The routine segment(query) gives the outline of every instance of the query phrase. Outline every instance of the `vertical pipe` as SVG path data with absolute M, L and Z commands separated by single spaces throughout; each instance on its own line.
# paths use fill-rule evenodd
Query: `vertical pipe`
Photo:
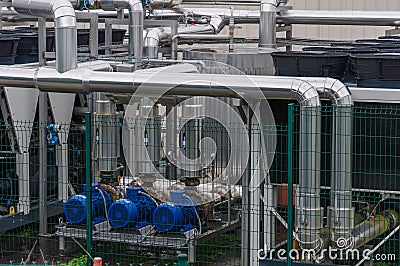
M 39 131 L 40 136 L 39 141 L 39 154 L 40 158 L 39 173 L 39 222 L 40 220 L 39 229 L 39 234 L 43 235 L 47 234 L 47 126 L 46 128 L 48 108 L 47 103 L 47 92 L 40 92 L 39 97 Z
M 173 59 L 177 59 L 177 55 L 178 39 L 176 38 L 172 38 L 171 43 L 171 58 Z M 178 35 L 178 22 L 175 22 L 171 27 L 171 37 Z
M 259 48 L 276 48 L 276 20 L 277 4 L 277 0 L 261 0 L 260 9 L 260 14 L 259 37 Z
M 320 205 L 320 173 L 318 169 L 320 169 L 320 156 L 319 152 L 320 142 L 320 131 L 321 127 L 320 106 L 314 107 L 304 106 L 300 106 L 300 133 L 299 153 L 300 157 L 299 164 L 299 185 L 296 194 L 296 222 L 299 229 L 299 244 L 302 249 L 310 249 L 315 250 L 317 254 L 322 247 L 321 239 L 319 236 L 319 232 L 322 227 L 322 209 Z
M 88 254 L 87 259 L 89 266 L 92 264 L 90 257 L 92 253 L 92 219 L 91 215 L 92 211 L 92 203 L 91 205 L 92 200 L 91 177 L 91 113 L 85 113 L 85 161 L 86 191 L 86 209 L 87 213 L 86 218 L 86 245 Z
M 287 254 L 289 254 L 292 249 L 293 237 L 293 149 L 294 121 L 294 104 L 289 104 L 288 107 L 288 216 L 287 220 L 288 222 L 287 245 Z M 291 256 L 288 256 L 287 264 L 292 266 Z
M 334 115 L 333 120 L 333 131 L 332 155 L 333 153 L 332 164 L 331 191 L 331 207 L 329 207 L 329 225 L 331 229 L 331 241 L 335 247 L 339 238 L 346 239 L 348 243 L 345 244 L 346 249 L 351 242 L 351 233 L 354 226 L 354 209 L 352 206 L 351 155 L 351 117 L 352 105 L 335 105 L 333 108 Z
M 140 62 L 142 58 L 143 50 L 143 35 L 144 13 L 141 1 L 137 1 L 128 7 L 130 16 L 129 35 L 129 47 L 130 55 L 134 54 L 135 62 Z

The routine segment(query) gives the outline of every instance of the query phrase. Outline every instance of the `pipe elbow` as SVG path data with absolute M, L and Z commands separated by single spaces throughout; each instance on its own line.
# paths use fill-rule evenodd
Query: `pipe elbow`
M 324 83 L 324 93 L 328 95 L 332 101 L 333 104 L 339 106 L 349 106 L 353 105 L 353 101 L 352 97 L 351 92 L 345 84 L 344 84 L 339 80 L 331 78 L 326 78 L 325 82 Z
M 317 107 L 321 106 L 319 95 L 317 91 L 314 86 L 313 86 L 309 83 L 303 80 L 298 79 L 294 79 L 292 83 L 291 91 L 296 99 L 302 107 Z
M 153 28 L 149 30 L 146 33 L 144 40 L 144 45 L 145 47 L 149 47 L 158 46 L 159 42 L 160 41 L 162 32 L 161 31 L 159 28 Z
M 143 9 L 142 2 L 139 0 L 127 0 L 128 8 L 128 10 L 132 12 L 139 11 L 143 11 Z
M 48 0 L 44 1 L 38 0 L 13 0 L 12 4 L 14 8 L 18 13 L 30 15 L 34 16 L 47 17 L 53 16 L 57 28 L 61 28 L 76 27 L 76 22 L 75 11 L 73 6 L 69 0 Z
M 214 29 L 214 34 L 218 34 L 223 29 L 225 25 L 225 21 L 224 20 L 221 16 L 217 15 L 212 17 L 211 16 L 210 24 Z
M 101 0 L 100 3 L 101 7 L 105 10 L 110 11 L 123 9 L 127 9 L 130 11 L 143 11 L 142 1 L 138 0 Z

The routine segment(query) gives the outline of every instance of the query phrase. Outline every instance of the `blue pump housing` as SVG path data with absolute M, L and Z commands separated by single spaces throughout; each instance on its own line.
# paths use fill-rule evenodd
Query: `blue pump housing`
M 109 208 L 112 202 L 111 198 L 107 192 L 101 188 L 99 184 L 96 183 L 91 185 L 92 193 L 92 218 L 93 224 L 97 224 L 106 220 L 106 211 L 104 205 L 104 200 L 107 209 Z M 84 192 L 83 193 L 70 197 L 64 206 L 64 213 L 68 221 L 75 224 L 81 223 L 85 221 L 87 213 L 86 204 L 86 193 Z M 86 190 L 86 185 L 83 185 L 83 191 L 87 191 Z M 104 194 L 104 199 L 102 198 Z M 102 196 L 101 191 L 103 194 Z
M 126 190 L 126 198 L 118 200 L 111 205 L 108 211 L 108 214 L 111 226 L 116 228 L 133 227 L 134 229 L 138 229 L 143 227 L 149 225 L 151 221 L 152 215 L 156 207 L 156 205 L 152 198 L 146 195 L 139 192 L 146 192 L 140 187 L 128 187 Z
M 153 220 L 156 230 L 160 232 L 185 232 L 194 228 L 194 225 L 197 220 L 196 212 L 199 213 L 199 208 L 195 201 L 186 194 L 186 190 L 171 190 L 170 193 L 171 201 L 162 204 L 157 207 L 153 214 Z

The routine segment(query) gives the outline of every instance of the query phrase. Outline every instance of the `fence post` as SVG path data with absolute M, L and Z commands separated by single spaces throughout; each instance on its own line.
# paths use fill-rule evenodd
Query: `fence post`
M 91 257 L 92 251 L 92 216 L 91 218 L 92 210 L 92 203 L 91 205 L 92 200 L 91 177 L 91 112 L 86 112 L 85 115 L 85 151 L 86 149 L 85 156 L 85 168 L 86 172 L 85 176 L 86 182 L 86 208 L 87 212 L 86 219 L 86 246 L 88 254 L 87 258 L 87 262 L 88 266 L 92 265 Z
M 293 149 L 294 121 L 294 104 L 289 104 L 288 107 L 288 219 L 287 248 L 287 265 L 292 265 L 292 260 L 290 254 L 291 254 L 293 239 Z

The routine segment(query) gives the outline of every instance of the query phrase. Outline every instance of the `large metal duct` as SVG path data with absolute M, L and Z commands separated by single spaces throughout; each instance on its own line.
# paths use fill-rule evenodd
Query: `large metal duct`
M 55 25 L 56 56 L 56 68 L 58 72 L 62 73 L 77 67 L 77 36 L 75 12 L 71 3 L 67 0 L 59 0 L 55 1 L 51 0 L 13 0 L 12 5 L 17 12 L 34 16 L 45 17 L 53 17 Z
M 171 27 L 161 27 L 159 28 L 152 28 L 147 30 L 145 34 L 144 43 L 144 57 L 153 58 L 158 58 L 158 48 L 160 41 L 172 37 L 172 38 L 176 36 L 171 36 Z M 212 16 L 209 24 L 204 25 L 200 25 L 184 26 L 178 27 L 178 35 L 191 34 L 218 34 L 222 30 L 225 25 L 223 18 L 219 16 Z
M 138 0 L 100 0 L 101 6 L 104 10 L 111 10 L 128 9 L 129 13 L 129 54 L 134 55 L 136 60 L 139 61 L 141 60 L 143 51 L 143 33 L 144 13 L 142 3 L 142 1 Z
M 351 92 L 341 81 L 330 78 L 305 78 L 323 95 L 329 97 L 333 106 L 333 125 L 332 130 L 333 134 L 332 145 L 332 165 L 331 188 L 331 205 L 328 209 L 328 224 L 331 234 L 331 243 L 337 247 L 338 239 L 344 239 L 348 245 L 344 246 L 341 242 L 341 248 L 350 248 L 352 232 L 354 225 L 354 209 L 352 206 L 352 193 L 351 170 L 351 146 L 352 140 L 351 136 L 352 130 L 351 115 L 353 103 Z

